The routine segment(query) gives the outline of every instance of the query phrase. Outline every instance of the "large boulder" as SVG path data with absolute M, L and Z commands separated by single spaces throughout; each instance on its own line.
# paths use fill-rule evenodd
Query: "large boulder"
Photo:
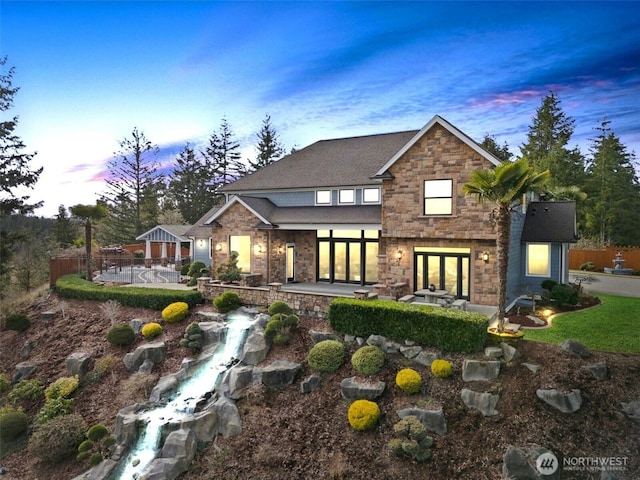
M 529 480 L 557 480 L 561 478 L 561 469 L 557 457 L 549 450 L 543 447 L 535 446 L 519 448 L 510 445 L 503 457 L 502 478 L 508 479 Z
M 402 419 L 408 416 L 413 416 L 417 417 L 427 430 L 436 434 L 443 435 L 447 433 L 447 426 L 445 416 L 442 408 L 435 410 L 426 410 L 414 407 L 410 407 L 398 411 L 397 414 Z
M 182 461 L 179 459 L 165 458 L 156 458 L 151 464 L 147 471 L 146 471 L 136 479 L 139 480 L 175 480 L 179 475 L 185 471 L 182 465 Z
M 263 328 L 255 327 L 246 339 L 241 358 L 244 363 L 248 365 L 256 365 L 265 359 L 270 347 L 266 339 Z
M 27 379 L 36 371 L 37 365 L 33 363 L 29 362 L 19 362 L 15 367 L 14 373 L 12 377 L 12 382 L 14 384 Z
M 262 384 L 270 388 L 279 389 L 289 386 L 294 380 L 297 374 L 302 368 L 301 364 L 289 361 L 282 360 L 278 360 L 267 366 L 260 369 L 262 381 Z
M 567 339 L 560 344 L 560 348 L 567 353 L 573 356 L 580 358 L 588 358 L 591 354 L 590 350 L 585 346 L 579 342 L 571 339 Z
M 537 396 L 546 403 L 550 405 L 563 413 L 575 413 L 581 406 L 582 401 L 580 389 L 573 389 L 570 393 L 561 392 L 555 389 L 539 389 L 535 392 Z
M 501 361 L 482 361 L 467 359 L 465 359 L 463 363 L 462 372 L 462 377 L 464 381 L 491 381 L 497 379 L 500 371 Z
M 127 353 L 123 359 L 125 367 L 129 372 L 136 372 L 145 360 L 149 360 L 155 365 L 163 362 L 166 357 L 166 347 L 164 342 L 154 342 L 142 345 L 133 352 Z
M 190 463 L 194 458 L 197 448 L 197 440 L 193 431 L 185 429 L 182 429 L 172 432 L 168 435 L 162 448 L 158 456 L 160 458 L 170 458 L 178 460 L 180 462 L 175 466 L 183 468 L 182 472 L 186 471 Z
M 481 393 L 466 389 L 461 389 L 461 397 L 464 403 L 468 408 L 472 408 L 480 411 L 483 416 L 491 416 L 499 414 L 495 408 L 499 399 L 499 395 L 495 395 L 485 392 Z
M 242 397 L 242 393 L 243 389 L 251 384 L 253 379 L 253 373 L 254 367 L 237 365 L 231 369 L 227 378 L 229 394 L 232 399 L 236 400 Z
M 385 382 L 379 381 L 359 381 L 357 377 L 350 377 L 345 379 L 340 383 L 341 393 L 343 398 L 350 401 L 353 401 L 361 399 L 371 400 L 372 401 L 380 397 L 386 388 Z
M 593 376 L 597 380 L 602 381 L 608 379 L 609 375 L 608 366 L 606 362 L 598 362 L 591 365 L 583 366 L 582 369 L 588 370 Z
M 198 324 L 201 330 L 203 341 L 203 345 L 210 345 L 224 342 L 226 338 L 227 326 L 223 323 L 210 321 L 212 322 L 202 322 Z

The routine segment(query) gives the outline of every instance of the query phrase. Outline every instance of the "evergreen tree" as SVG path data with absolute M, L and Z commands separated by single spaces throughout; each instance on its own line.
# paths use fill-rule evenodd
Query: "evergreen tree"
M 640 231 L 640 186 L 634 166 L 636 154 L 627 152 L 626 148 L 610 128 L 610 121 L 605 119 L 597 129 L 600 133 L 592 140 L 590 149 L 592 156 L 587 168 L 588 178 L 585 185 L 585 191 L 588 195 L 586 203 L 586 234 L 600 246 L 609 245 L 640 245 L 640 239 L 638 235 Z
M 108 215 L 104 222 L 105 230 L 101 237 L 104 243 L 111 244 L 131 243 L 135 241 L 136 237 L 157 225 L 157 221 L 160 210 L 159 202 L 163 187 L 164 177 L 159 171 L 160 167 L 156 158 L 158 151 L 157 145 L 153 145 L 142 132 L 134 127 L 130 138 L 125 138 L 119 142 L 120 150 L 107 164 L 108 169 L 112 175 L 106 180 L 108 190 L 100 196 L 100 200 L 108 209 Z
M 78 235 L 78 227 L 69 214 L 67 214 L 67 208 L 63 205 L 59 205 L 54 226 L 54 233 L 56 245 L 62 248 L 66 248 L 74 243 Z
M 176 159 L 176 166 L 170 176 L 169 191 L 173 203 L 187 223 L 193 224 L 214 205 L 214 195 L 212 189 L 212 176 L 205 157 L 197 157 L 193 148 L 187 143 Z
M 285 151 L 284 147 L 280 141 L 277 133 L 271 122 L 271 117 L 267 114 L 263 120 L 261 130 L 257 133 L 258 143 L 256 147 L 257 153 L 255 161 L 249 160 L 249 171 L 252 172 L 264 167 L 278 160 L 284 155 Z
M 209 145 L 203 153 L 207 163 L 207 167 L 212 174 L 212 181 L 211 185 L 213 193 L 217 196 L 220 188 L 225 185 L 239 178 L 247 173 L 247 167 L 240 161 L 239 142 L 235 140 L 230 126 L 226 118 L 223 118 L 218 133 L 214 132 L 209 139 Z M 221 198 L 215 198 L 215 203 L 221 203 Z
M 509 148 L 506 142 L 501 146 L 497 143 L 495 136 L 487 134 L 486 133 L 484 138 L 480 145 L 486 150 L 494 155 L 503 162 L 511 161 L 513 154 L 509 150 Z
M 29 204 L 29 196 L 18 196 L 15 191 L 20 188 L 32 188 L 36 183 L 43 168 L 33 169 L 29 165 L 36 153 L 23 152 L 26 147 L 21 138 L 14 133 L 19 119 L 15 117 L 0 119 L 0 298 L 4 298 L 5 288 L 9 284 L 10 270 L 10 261 L 16 245 L 22 238 L 18 232 L 5 229 L 3 220 L 11 215 L 31 213 L 36 208 L 43 203 Z M 15 69 L 11 67 L 6 73 L 0 73 L 0 112 L 7 112 L 13 105 L 14 95 L 18 92 L 19 88 L 11 86 Z M 4 57 L 0 59 L 0 68 L 4 69 L 8 58 Z
M 536 114 L 527 134 L 527 142 L 520 147 L 522 157 L 527 159 L 536 172 L 550 170 L 549 187 L 563 187 L 582 184 L 584 180 L 584 159 L 577 147 L 569 150 L 567 146 L 574 131 L 574 120 L 562 111 L 560 98 L 551 92 L 543 98 L 541 106 L 536 110 Z

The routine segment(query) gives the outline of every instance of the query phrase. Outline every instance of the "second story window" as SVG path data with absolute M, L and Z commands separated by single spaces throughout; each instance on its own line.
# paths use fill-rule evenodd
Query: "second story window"
M 352 189 L 343 189 L 339 190 L 339 203 L 342 204 L 351 204 L 355 203 L 355 191 Z
M 424 183 L 424 215 L 451 215 L 453 210 L 453 181 L 449 179 L 450 180 L 426 180 Z
M 330 205 L 331 203 L 331 191 L 329 190 L 320 190 L 316 191 L 316 204 L 319 205 Z
M 363 203 L 380 203 L 380 189 L 378 188 L 364 188 L 363 191 Z

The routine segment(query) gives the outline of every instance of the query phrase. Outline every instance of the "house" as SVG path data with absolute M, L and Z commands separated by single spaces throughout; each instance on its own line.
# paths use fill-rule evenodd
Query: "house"
M 355 290 L 360 286 L 374 286 L 382 293 L 408 293 L 434 285 L 456 297 L 478 304 L 495 305 L 497 301 L 496 241 L 491 218 L 491 207 L 463 194 L 462 188 L 474 170 L 496 167 L 501 161 L 440 116 L 435 116 L 420 130 L 318 141 L 266 167 L 225 186 L 222 190 L 227 199 L 225 204 L 212 210 L 195 226 L 202 235 L 209 228 L 211 245 L 207 246 L 213 266 L 225 261 L 232 250 L 239 253 L 238 264 L 244 272 L 260 276 L 262 283 L 320 282 L 353 284 Z M 512 273 L 513 295 L 527 283 L 522 277 L 522 264 Z M 527 222 L 513 222 L 517 228 Z M 533 238 L 528 243 L 544 242 Z M 524 257 L 517 254 L 518 263 Z

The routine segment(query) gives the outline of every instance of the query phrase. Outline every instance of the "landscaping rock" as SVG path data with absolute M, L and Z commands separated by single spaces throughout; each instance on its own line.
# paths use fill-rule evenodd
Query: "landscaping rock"
M 623 411 L 631 418 L 639 422 L 640 422 L 640 398 L 632 401 L 628 403 L 621 402 Z
M 545 389 L 539 389 L 535 392 L 537 396 L 546 403 L 552 406 L 563 413 L 575 413 L 581 406 L 582 401 L 580 390 L 574 389 L 569 393 L 561 392 L 555 389 L 543 390 Z
M 416 408 L 406 408 L 396 412 L 401 419 L 411 415 L 416 416 L 428 431 L 441 435 L 445 435 L 447 432 L 447 426 L 445 416 L 442 408 L 435 410 L 427 410 Z
M 497 361 L 482 361 L 465 359 L 463 363 L 462 372 L 462 377 L 464 381 L 489 381 L 497 379 L 500 371 L 501 362 Z
M 241 393 L 243 389 L 252 383 L 253 373 L 254 368 L 251 366 L 243 366 L 237 365 L 231 369 L 227 378 L 229 390 L 229 394 L 231 398 L 236 400 L 242 397 Z
M 14 375 L 12 377 L 12 382 L 14 384 L 27 379 L 36 371 L 37 365 L 30 362 L 19 362 L 15 367 Z
M 439 353 L 424 351 L 424 350 L 418 354 L 413 360 L 417 363 L 426 367 L 430 367 L 434 360 L 439 359 Z
M 252 365 L 256 365 L 265 359 L 270 347 L 266 340 L 263 328 L 256 327 L 249 335 L 244 345 L 241 359 L 245 364 Z
M 138 373 L 147 374 L 151 373 L 153 369 L 154 364 L 151 360 L 147 359 L 145 359 L 141 366 L 138 369 Z
M 145 322 L 143 320 L 139 319 L 133 319 L 128 322 L 131 327 L 136 335 L 140 334 L 143 326 L 144 326 Z
M 174 480 L 183 472 L 181 464 L 182 463 L 179 459 L 163 458 L 156 458 L 146 472 L 139 476 L 136 480 Z
M 510 362 L 516 360 L 520 357 L 520 354 L 515 347 L 512 346 L 505 342 L 501 342 L 500 347 L 502 354 L 502 356 L 505 362 Z
M 589 371 L 597 380 L 602 381 L 608 379 L 609 375 L 608 366 L 606 362 L 598 362 L 588 366 L 583 366 L 582 368 Z
M 508 479 L 529 480 L 559 480 L 561 477 L 561 469 L 558 463 L 554 465 L 556 469 L 552 474 L 553 466 L 549 462 L 559 462 L 556 456 L 549 450 L 545 448 L 536 446 L 521 448 L 509 446 L 503 458 L 502 478 Z M 544 474 L 539 471 L 537 467 L 537 463 L 538 459 L 541 455 L 545 455 L 544 459 L 548 460 L 547 464 L 549 465 Z
M 226 324 L 219 322 L 213 321 L 208 322 L 202 322 L 198 324 L 201 330 L 202 337 L 203 341 L 203 345 L 207 346 L 224 342 L 226 338 L 227 328 Z
M 322 341 L 327 340 L 332 340 L 341 341 L 339 336 L 331 332 L 324 332 L 309 330 L 309 334 L 314 345 Z
M 187 470 L 189 465 L 194 458 L 197 448 L 197 440 L 195 435 L 191 430 L 183 429 L 171 432 L 168 436 L 157 458 L 167 458 L 174 459 L 178 462 L 173 466 L 172 471 L 179 470 L 178 474 Z
M 72 480 L 107 480 L 117 465 L 117 462 L 111 459 L 105 459 L 94 467 L 89 470 L 78 476 L 73 478 Z
M 400 348 L 400 352 L 405 358 L 409 359 L 413 359 L 419 355 L 422 351 L 422 348 L 419 346 L 401 346 Z
M 498 412 L 495 408 L 499 399 L 499 395 L 495 395 L 485 392 L 481 393 L 466 389 L 461 389 L 461 396 L 464 403 L 468 408 L 473 408 L 478 410 L 485 416 L 492 416 L 498 414 Z
M 523 367 L 524 366 L 534 373 L 538 373 L 540 371 L 541 367 L 538 365 L 527 363 L 522 363 Z
M 499 359 L 503 356 L 502 349 L 499 347 L 486 347 L 484 350 L 484 354 L 487 359 L 494 360 Z
M 305 394 L 306 393 L 310 393 L 317 388 L 321 380 L 319 376 L 315 375 L 311 375 L 301 382 L 300 385 L 301 393 Z
M 43 323 L 48 323 L 53 322 L 53 321 L 55 317 L 55 312 L 51 311 L 45 311 L 40 313 L 40 318 Z
M 354 401 L 359 399 L 374 400 L 380 397 L 386 388 L 385 382 L 379 381 L 368 381 L 362 382 L 358 381 L 357 377 L 350 377 L 345 379 L 340 383 L 341 393 L 343 398 L 350 401 Z
M 68 376 L 73 376 L 78 375 L 79 378 L 83 378 L 86 373 L 90 370 L 91 364 L 91 357 L 85 352 L 75 352 L 67 357 L 66 362 L 67 372 Z
M 261 369 L 262 383 L 269 388 L 280 389 L 288 386 L 294 381 L 295 377 L 302 367 L 301 364 L 289 361 L 279 360 Z
M 23 358 L 27 358 L 36 345 L 34 342 L 30 341 L 26 341 L 21 350 L 20 351 L 20 357 Z
M 224 324 L 227 315 L 220 313 L 216 312 L 204 311 L 199 311 L 193 313 L 194 318 L 196 322 L 201 323 L 215 323 Z
M 143 364 L 145 360 L 150 360 L 154 365 L 162 362 L 166 357 L 166 347 L 164 342 L 154 342 L 139 346 L 134 352 L 126 354 L 123 359 L 125 367 L 129 372 L 135 372 Z
M 571 339 L 567 339 L 560 344 L 560 348 L 567 353 L 576 357 L 581 358 L 588 358 L 591 354 L 590 350 L 582 344 L 576 341 Z

